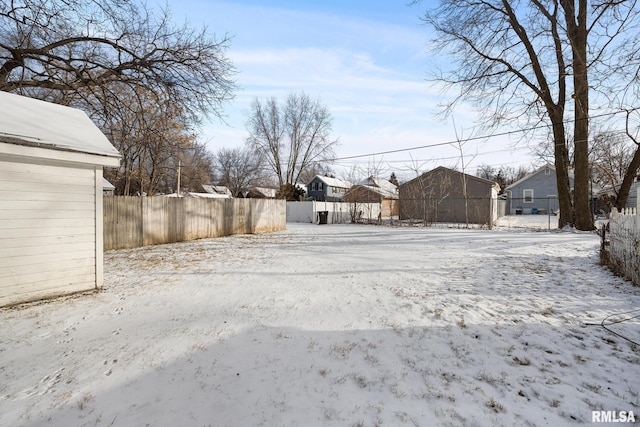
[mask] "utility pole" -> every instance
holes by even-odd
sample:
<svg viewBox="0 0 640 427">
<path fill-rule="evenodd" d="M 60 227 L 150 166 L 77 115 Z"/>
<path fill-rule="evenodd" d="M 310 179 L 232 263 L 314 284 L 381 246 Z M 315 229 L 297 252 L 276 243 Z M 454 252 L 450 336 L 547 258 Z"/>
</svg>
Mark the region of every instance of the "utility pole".
<svg viewBox="0 0 640 427">
<path fill-rule="evenodd" d="M 181 177 L 181 160 L 179 160 L 178 165 L 177 183 L 177 187 L 176 192 L 177 197 L 180 197 Z"/>
</svg>

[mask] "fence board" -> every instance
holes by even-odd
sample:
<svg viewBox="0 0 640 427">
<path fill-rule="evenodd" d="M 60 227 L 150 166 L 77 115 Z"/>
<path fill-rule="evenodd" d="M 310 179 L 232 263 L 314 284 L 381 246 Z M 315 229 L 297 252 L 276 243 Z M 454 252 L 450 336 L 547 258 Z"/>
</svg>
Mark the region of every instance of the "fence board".
<svg viewBox="0 0 640 427">
<path fill-rule="evenodd" d="M 119 196 L 115 197 L 105 197 L 103 201 L 104 223 L 103 233 L 105 250 L 129 248 L 139 247 L 143 245 L 143 217 L 142 212 L 143 198 L 139 197 L 125 196 Z"/>
<path fill-rule="evenodd" d="M 104 249 L 109 250 L 138 247 L 148 245 L 170 243 L 205 238 L 220 237 L 225 235 L 259 233 L 286 229 L 286 204 L 284 200 L 266 199 L 209 199 L 187 198 L 146 197 L 114 196 L 104 198 Z"/>
<path fill-rule="evenodd" d="M 629 279 L 637 285 L 640 285 L 640 211 L 639 207 L 624 209 L 620 212 L 614 208 L 610 214 L 608 238 L 605 261 L 612 268 L 614 272 L 618 273 Z M 640 200 L 640 188 L 637 189 L 637 200 Z"/>
</svg>

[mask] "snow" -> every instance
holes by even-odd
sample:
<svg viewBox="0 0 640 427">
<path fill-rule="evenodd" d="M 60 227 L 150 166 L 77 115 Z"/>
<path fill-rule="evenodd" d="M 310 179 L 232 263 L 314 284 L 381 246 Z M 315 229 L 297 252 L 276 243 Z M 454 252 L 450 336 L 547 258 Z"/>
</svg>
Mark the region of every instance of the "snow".
<svg viewBox="0 0 640 427">
<path fill-rule="evenodd" d="M 120 158 L 120 154 L 88 116 L 81 110 L 9 93 L 0 91 L 0 135 L 6 137 L 12 137 L 22 141 L 67 150 Z"/>
<path fill-rule="evenodd" d="M 256 235 L 242 235 L 105 253 L 105 286 L 102 291 L 0 310 L 0 426 L 314 426 L 554 426 L 591 424 L 592 411 L 632 411 L 640 419 L 640 348 L 599 325 L 608 316 L 609 329 L 640 343 L 639 322 L 612 323 L 638 314 L 640 291 L 599 265 L 597 234 L 545 229 L 548 217 L 510 217 L 494 230 L 353 225 L 288 224 L 286 231 Z"/>
</svg>

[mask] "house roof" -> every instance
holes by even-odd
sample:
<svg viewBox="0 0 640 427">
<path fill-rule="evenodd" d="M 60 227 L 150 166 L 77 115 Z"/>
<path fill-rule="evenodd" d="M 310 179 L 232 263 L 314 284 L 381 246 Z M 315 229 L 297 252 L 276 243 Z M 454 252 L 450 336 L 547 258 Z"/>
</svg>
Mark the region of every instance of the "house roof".
<svg viewBox="0 0 640 427">
<path fill-rule="evenodd" d="M 398 187 L 386 179 L 370 176 L 359 184 L 358 184 L 353 187 L 358 187 L 365 188 L 375 193 L 379 194 L 383 197 L 387 199 L 398 199 Z"/>
<path fill-rule="evenodd" d="M 401 185 L 402 186 L 407 184 L 422 177 L 422 176 L 429 175 L 435 173 L 439 171 L 444 171 L 448 173 L 454 173 L 458 175 L 464 175 L 466 179 L 470 179 L 487 185 L 493 187 L 497 187 L 499 190 L 499 184 L 494 181 L 489 180 L 475 176 L 464 173 L 442 166 L 439 166 L 434 169 L 430 171 L 424 173 L 408 182 Z"/>
<path fill-rule="evenodd" d="M 101 131 L 83 111 L 76 109 L 14 94 L 0 91 L 0 141 L 11 144 L 40 147 L 49 149 L 93 154 L 103 156 L 120 158 L 120 154 Z"/>
<path fill-rule="evenodd" d="M 277 194 L 277 190 L 273 188 L 259 187 L 253 187 L 245 193 L 245 197 L 251 195 L 255 195 L 260 196 L 266 198 L 276 198 Z"/>
<path fill-rule="evenodd" d="M 200 193 L 190 192 L 189 191 L 188 196 L 197 198 L 216 199 L 229 199 L 233 197 L 229 194 L 230 195 L 224 194 L 212 193 L 206 192 L 208 193 Z"/>
<path fill-rule="evenodd" d="M 525 182 L 546 169 L 549 169 L 553 171 L 555 178 L 556 168 L 552 163 L 547 163 L 545 164 L 529 174 L 524 176 L 512 184 L 508 186 L 504 190 L 509 190 L 514 187 L 516 187 Z M 594 194 L 602 190 L 598 187 L 592 184 L 592 190 Z M 569 180 L 571 181 L 574 175 L 573 170 L 569 170 Z M 573 182 L 571 182 L 571 188 L 573 188 Z"/>
<path fill-rule="evenodd" d="M 205 191 L 207 193 L 219 196 L 228 197 L 232 197 L 232 194 L 229 188 L 225 186 L 203 185 L 202 186 L 202 187 Z"/>
<path fill-rule="evenodd" d="M 326 184 L 330 186 L 344 188 L 349 188 L 353 185 L 351 183 L 335 178 L 320 175 L 316 175 L 307 185 L 317 178 L 318 179 L 322 181 Z"/>
<path fill-rule="evenodd" d="M 542 171 L 546 169 L 550 169 L 551 170 L 555 173 L 556 169 L 555 166 L 550 163 L 546 163 L 546 164 L 531 173 L 526 175 L 517 181 L 507 186 L 505 190 L 508 190 L 514 187 L 518 186 L 524 182 L 525 182 Z"/>
<path fill-rule="evenodd" d="M 103 186 L 102 184 L 103 190 L 111 190 L 111 191 L 115 190 L 115 186 L 109 182 L 106 178 L 103 177 Z"/>
</svg>

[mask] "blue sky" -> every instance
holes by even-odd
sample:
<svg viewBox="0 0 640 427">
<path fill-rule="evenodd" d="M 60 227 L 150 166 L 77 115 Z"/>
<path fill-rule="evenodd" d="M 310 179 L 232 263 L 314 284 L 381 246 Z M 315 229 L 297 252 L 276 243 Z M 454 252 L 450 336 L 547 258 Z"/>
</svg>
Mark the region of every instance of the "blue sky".
<svg viewBox="0 0 640 427">
<path fill-rule="evenodd" d="M 419 21 L 419 15 L 430 2 L 424 0 L 420 6 L 407 6 L 408 0 L 333 1 L 251 0 L 232 1 L 197 0 L 169 1 L 175 21 L 187 20 L 194 26 L 205 25 L 217 35 L 230 34 L 233 38 L 228 54 L 238 70 L 237 81 L 240 87 L 235 100 L 225 105 L 226 124 L 215 120 L 205 125 L 203 137 L 212 151 L 243 145 L 247 134 L 245 126 L 250 103 L 255 98 L 276 97 L 283 100 L 291 91 L 303 91 L 328 107 L 333 116 L 333 135 L 340 143 L 336 150 L 338 158 L 432 145 L 472 136 L 474 115 L 471 109 L 462 108 L 454 113 L 455 127 L 451 119 L 445 122 L 436 117 L 442 97 L 441 89 L 426 80 L 433 60 L 426 49 L 431 32 Z M 410 178 L 416 168 L 427 170 L 440 165 L 461 168 L 458 147 L 440 146 L 396 153 L 339 160 L 333 168 L 337 175 L 345 178 L 354 171 L 365 176 L 374 171 L 385 177 L 392 172 Z M 495 138 L 488 141 L 472 141 L 464 144 L 465 162 L 472 173 L 479 164 L 516 166 L 532 162 L 525 147 L 511 149 L 517 140 Z"/>
</svg>

